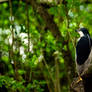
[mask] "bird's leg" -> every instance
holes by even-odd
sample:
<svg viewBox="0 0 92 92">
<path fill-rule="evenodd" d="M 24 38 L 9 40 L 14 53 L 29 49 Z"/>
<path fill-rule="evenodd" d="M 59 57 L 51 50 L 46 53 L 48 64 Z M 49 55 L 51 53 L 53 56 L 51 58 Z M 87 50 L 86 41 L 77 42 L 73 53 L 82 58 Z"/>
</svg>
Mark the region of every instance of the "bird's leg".
<svg viewBox="0 0 92 92">
<path fill-rule="evenodd" d="M 80 75 L 77 81 L 77 83 L 78 83 L 83 80 Z"/>
</svg>

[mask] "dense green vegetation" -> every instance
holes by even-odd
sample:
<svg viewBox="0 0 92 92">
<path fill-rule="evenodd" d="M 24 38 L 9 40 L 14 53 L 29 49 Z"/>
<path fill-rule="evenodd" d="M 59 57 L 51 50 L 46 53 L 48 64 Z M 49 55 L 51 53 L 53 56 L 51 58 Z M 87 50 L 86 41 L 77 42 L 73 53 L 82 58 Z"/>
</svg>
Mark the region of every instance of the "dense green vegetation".
<svg viewBox="0 0 92 92">
<path fill-rule="evenodd" d="M 84 27 L 88 28 L 91 35 L 92 35 L 92 2 L 91 2 L 87 0 L 8 0 L 10 1 L 1 0 L 0 3 L 0 92 L 70 92 L 70 85 L 74 77 L 78 76 L 77 75 L 75 67 L 75 51 L 76 39 L 78 38 L 78 34 L 75 33 L 75 29 L 79 28 L 80 27 Z"/>
</svg>

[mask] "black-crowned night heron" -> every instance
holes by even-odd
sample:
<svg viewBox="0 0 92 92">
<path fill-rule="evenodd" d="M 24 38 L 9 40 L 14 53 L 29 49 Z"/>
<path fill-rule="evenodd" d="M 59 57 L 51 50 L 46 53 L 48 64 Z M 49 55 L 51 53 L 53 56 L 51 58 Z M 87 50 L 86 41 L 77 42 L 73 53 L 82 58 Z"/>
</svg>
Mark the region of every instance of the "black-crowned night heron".
<svg viewBox="0 0 92 92">
<path fill-rule="evenodd" d="M 75 62 L 76 60 L 76 67 L 79 78 L 78 82 L 79 81 L 83 79 L 81 77 L 84 73 L 85 75 L 85 73 L 88 69 L 91 64 L 92 58 L 92 41 L 89 33 L 87 29 L 85 28 L 81 28 L 75 31 L 78 32 L 80 36 L 77 42 L 76 49 Z"/>
</svg>

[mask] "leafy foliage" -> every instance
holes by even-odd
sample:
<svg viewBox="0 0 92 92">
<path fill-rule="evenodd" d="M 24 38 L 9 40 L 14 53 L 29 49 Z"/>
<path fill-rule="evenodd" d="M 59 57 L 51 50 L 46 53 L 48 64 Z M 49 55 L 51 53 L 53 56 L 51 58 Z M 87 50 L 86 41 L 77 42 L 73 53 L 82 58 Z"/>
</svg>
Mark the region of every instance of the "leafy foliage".
<svg viewBox="0 0 92 92">
<path fill-rule="evenodd" d="M 90 34 L 92 35 L 91 28 L 92 30 L 92 12 L 91 14 L 92 8 L 92 4 L 91 3 L 87 4 L 88 3 L 83 2 L 83 0 L 64 0 L 58 4 L 57 2 L 53 2 L 53 0 L 45 0 L 46 2 L 40 1 L 42 0 L 35 1 L 36 4 L 37 2 L 39 6 L 43 4 L 46 4 L 50 6 L 49 8 L 44 8 L 53 19 L 57 26 L 60 32 L 61 37 L 59 43 L 57 40 L 53 35 L 51 30 L 48 27 L 45 22 L 43 18 L 38 12 L 38 7 L 36 11 L 33 6 L 23 0 L 10 0 L 12 4 L 12 17 L 11 14 L 10 9 L 9 2 L 5 2 L 2 0 L 3 1 L 0 5 L 0 91 L 5 85 L 5 87 L 8 91 L 6 92 L 54 92 L 55 88 L 55 84 L 60 84 L 60 88 L 61 92 L 69 92 L 70 82 L 72 81 L 72 77 L 69 77 L 69 76 L 68 72 L 72 72 L 69 67 L 71 67 L 71 62 L 73 62 L 74 64 L 76 39 L 79 36 L 73 31 L 77 28 L 81 27 L 85 27 L 89 29 Z M 73 77 L 76 76 L 76 71 L 73 75 Z M 60 69 L 55 68 L 57 67 L 57 61 L 58 63 L 58 68 Z M 59 83 L 57 83 L 57 79 L 59 79 Z M 75 67 L 75 65 L 72 65 L 73 66 Z M 57 29 L 56 32 L 58 31 Z M 28 50 L 29 47 L 29 52 Z"/>
</svg>

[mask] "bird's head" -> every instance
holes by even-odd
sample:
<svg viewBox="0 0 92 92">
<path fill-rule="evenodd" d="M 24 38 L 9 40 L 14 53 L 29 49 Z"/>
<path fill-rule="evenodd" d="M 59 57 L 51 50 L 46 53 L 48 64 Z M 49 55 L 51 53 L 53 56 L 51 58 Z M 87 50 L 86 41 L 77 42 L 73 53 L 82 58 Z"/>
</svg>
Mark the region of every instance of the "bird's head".
<svg viewBox="0 0 92 92">
<path fill-rule="evenodd" d="M 80 37 L 84 36 L 85 35 L 89 35 L 88 29 L 84 28 L 80 28 L 76 30 L 75 31 L 79 33 Z"/>
</svg>

